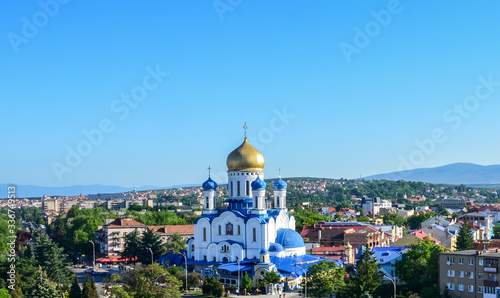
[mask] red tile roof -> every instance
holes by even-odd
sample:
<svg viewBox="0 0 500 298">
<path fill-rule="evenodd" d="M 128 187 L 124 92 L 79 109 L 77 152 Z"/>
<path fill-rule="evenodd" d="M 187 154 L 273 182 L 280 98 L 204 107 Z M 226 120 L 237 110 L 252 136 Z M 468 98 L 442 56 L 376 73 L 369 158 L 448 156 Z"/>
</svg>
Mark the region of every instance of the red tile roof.
<svg viewBox="0 0 500 298">
<path fill-rule="evenodd" d="M 415 236 L 422 240 L 426 237 L 429 237 L 431 241 L 432 241 L 439 244 L 440 242 L 440 241 L 436 239 L 431 236 L 430 236 L 426 233 L 420 230 L 412 232 L 410 234 Z"/>
<path fill-rule="evenodd" d="M 317 247 L 312 249 L 312 252 L 330 252 L 345 251 L 345 247 Z"/>
<path fill-rule="evenodd" d="M 161 226 L 149 226 L 148 228 L 154 232 L 160 233 L 171 234 L 177 233 L 182 234 L 194 234 L 194 225 L 165 225 Z"/>
<path fill-rule="evenodd" d="M 126 227 L 135 226 L 139 226 L 143 227 L 147 226 L 139 222 L 129 218 L 118 218 L 108 224 L 108 227 L 123 227 L 128 226 Z"/>
</svg>

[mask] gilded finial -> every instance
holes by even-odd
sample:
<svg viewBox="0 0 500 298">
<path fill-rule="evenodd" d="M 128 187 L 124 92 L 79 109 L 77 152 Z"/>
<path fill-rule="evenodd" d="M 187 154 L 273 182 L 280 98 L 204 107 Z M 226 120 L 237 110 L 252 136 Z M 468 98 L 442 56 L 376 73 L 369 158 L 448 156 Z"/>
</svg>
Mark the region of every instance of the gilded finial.
<svg viewBox="0 0 500 298">
<path fill-rule="evenodd" d="M 245 122 L 243 127 L 245 131 L 244 134 L 245 140 L 247 137 L 247 128 L 248 128 L 246 124 L 246 122 Z"/>
<path fill-rule="evenodd" d="M 211 169 L 210 165 L 208 168 L 209 174 L 209 179 L 210 177 Z"/>
<path fill-rule="evenodd" d="M 279 167 L 279 178 L 281 178 L 281 169 Z"/>
</svg>

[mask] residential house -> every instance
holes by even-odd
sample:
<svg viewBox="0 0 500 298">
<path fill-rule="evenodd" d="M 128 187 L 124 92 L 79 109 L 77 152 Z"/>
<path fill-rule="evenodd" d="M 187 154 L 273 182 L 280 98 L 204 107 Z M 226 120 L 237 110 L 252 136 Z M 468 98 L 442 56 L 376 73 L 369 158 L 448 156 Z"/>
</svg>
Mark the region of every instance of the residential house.
<svg viewBox="0 0 500 298">
<path fill-rule="evenodd" d="M 140 234 L 141 233 L 147 230 L 147 226 L 130 218 L 118 218 L 107 224 L 103 226 L 100 226 L 96 234 L 96 244 L 99 244 L 100 252 L 107 257 L 112 256 L 121 256 L 123 251 L 125 242 L 124 237 L 129 233 L 133 232 L 137 230 Z"/>
</svg>

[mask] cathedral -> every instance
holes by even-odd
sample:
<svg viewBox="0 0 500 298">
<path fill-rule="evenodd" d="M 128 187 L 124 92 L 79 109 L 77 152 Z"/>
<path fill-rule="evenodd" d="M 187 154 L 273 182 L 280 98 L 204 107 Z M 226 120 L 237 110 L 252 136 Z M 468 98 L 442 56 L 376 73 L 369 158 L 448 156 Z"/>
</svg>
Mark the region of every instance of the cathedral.
<svg viewBox="0 0 500 298">
<path fill-rule="evenodd" d="M 295 231 L 295 218 L 288 214 L 286 201 L 287 189 L 287 183 L 279 177 L 273 184 L 273 202 L 266 201 L 266 184 L 264 180 L 264 156 L 249 143 L 246 137 L 246 124 L 245 127 L 245 137 L 242 144 L 229 154 L 226 161 L 228 172 L 228 198 L 222 202 L 222 208 L 216 208 L 217 183 L 209 177 L 202 185 L 203 189 L 203 209 L 202 216 L 195 222 L 194 237 L 189 239 L 187 243 L 187 262 L 194 270 L 203 272 L 207 275 L 214 275 L 224 284 L 235 285 L 237 280 L 234 275 L 235 271 L 247 272 L 253 279 L 255 283 L 269 271 L 279 272 L 282 277 L 291 276 L 297 277 L 296 273 L 297 269 L 320 261 L 318 257 L 306 255 L 304 242 L 300 234 Z"/>
</svg>

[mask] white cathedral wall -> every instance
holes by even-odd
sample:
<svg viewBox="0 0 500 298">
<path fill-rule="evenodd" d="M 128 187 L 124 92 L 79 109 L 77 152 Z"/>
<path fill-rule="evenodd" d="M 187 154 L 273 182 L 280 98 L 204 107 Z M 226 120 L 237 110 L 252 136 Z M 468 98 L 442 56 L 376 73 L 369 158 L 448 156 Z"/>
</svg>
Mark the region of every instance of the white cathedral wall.
<svg viewBox="0 0 500 298">
<path fill-rule="evenodd" d="M 265 230 L 266 226 L 265 224 L 261 224 L 256 218 L 252 218 L 247 221 L 246 228 L 246 255 L 248 259 L 257 258 L 258 260 L 259 256 L 260 250 L 265 247 L 266 243 L 266 234 Z M 253 241 L 253 229 L 255 229 L 256 233 L 255 241 Z"/>
<path fill-rule="evenodd" d="M 290 216 L 289 219 L 289 221 L 288 228 L 294 230 L 296 229 L 296 221 L 294 216 Z"/>
<path fill-rule="evenodd" d="M 232 240 L 237 242 L 244 243 L 245 237 L 245 224 L 243 219 L 236 216 L 231 211 L 227 211 L 222 213 L 219 217 L 215 218 L 212 223 L 212 228 L 213 242 L 220 242 L 226 240 Z M 228 236 L 226 228 L 230 222 L 233 226 L 233 234 Z M 240 230 L 241 234 L 238 234 L 238 226 L 240 226 Z M 221 226 L 220 230 L 222 234 L 219 234 L 219 226 Z"/>
<path fill-rule="evenodd" d="M 298 247 L 296 248 L 286 248 L 285 251 L 285 257 L 295 256 L 299 256 L 307 254 L 306 253 L 305 247 Z"/>
<path fill-rule="evenodd" d="M 277 229 L 276 224 L 274 218 L 270 218 L 267 227 L 267 231 L 268 239 L 269 243 L 274 243 L 276 239 L 277 233 Z M 267 244 L 266 249 L 269 249 L 269 245 L 268 246 Z"/>
<path fill-rule="evenodd" d="M 252 194 L 251 185 L 252 182 L 259 177 L 264 180 L 264 172 L 258 172 L 254 171 L 252 172 L 232 171 L 228 172 L 228 187 L 229 197 L 239 197 L 243 197 L 252 198 Z M 240 195 L 238 196 L 237 189 L 237 184 L 238 180 L 240 183 Z M 247 184 L 246 183 L 248 180 L 248 196 L 246 189 Z M 233 189 L 231 193 L 231 181 Z"/>
<path fill-rule="evenodd" d="M 281 228 L 288 229 L 289 227 L 289 218 L 285 211 L 283 210 L 282 209 L 279 213 L 279 214 L 276 219 L 276 230 L 280 229 Z"/>
</svg>

